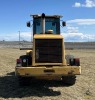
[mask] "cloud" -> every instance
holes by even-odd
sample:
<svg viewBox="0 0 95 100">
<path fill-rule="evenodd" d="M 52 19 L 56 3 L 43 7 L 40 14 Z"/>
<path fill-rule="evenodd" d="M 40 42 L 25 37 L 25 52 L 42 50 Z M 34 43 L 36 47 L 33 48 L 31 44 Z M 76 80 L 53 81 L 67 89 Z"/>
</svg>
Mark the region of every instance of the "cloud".
<svg viewBox="0 0 95 100">
<path fill-rule="evenodd" d="M 95 35 L 93 34 L 94 35 L 89 34 L 77 33 L 61 33 L 64 37 L 65 42 L 84 42 L 91 41 L 95 41 Z"/>
<path fill-rule="evenodd" d="M 84 7 L 95 7 L 95 0 L 86 0 L 85 4 L 81 5 Z"/>
<path fill-rule="evenodd" d="M 74 6 L 72 7 L 85 7 L 90 8 L 95 7 L 95 0 L 86 0 L 84 4 L 83 4 L 79 2 L 75 2 Z"/>
<path fill-rule="evenodd" d="M 20 36 L 16 33 L 12 34 L 4 34 L 0 35 L 0 41 L 4 40 L 7 41 L 16 41 L 14 40 L 18 41 L 20 39 L 18 37 Z"/>
<path fill-rule="evenodd" d="M 75 19 L 73 20 L 69 20 L 68 19 L 67 24 L 74 23 L 78 24 L 79 25 L 95 25 L 95 19 Z"/>
<path fill-rule="evenodd" d="M 67 33 L 77 33 L 79 28 L 78 27 L 68 26 L 67 27 Z"/>
<path fill-rule="evenodd" d="M 81 5 L 81 3 L 77 2 L 76 2 L 74 6 L 75 7 L 80 7 Z"/>
<path fill-rule="evenodd" d="M 4 40 L 7 41 L 19 41 L 19 33 L 15 33 L 11 34 L 4 34 L 0 35 L 0 41 Z M 31 38 L 31 32 L 21 32 L 20 35 L 20 41 L 24 41 L 22 40 L 27 41 L 31 41 L 32 36 Z"/>
<path fill-rule="evenodd" d="M 61 33 L 63 35 L 65 42 L 83 42 L 94 41 L 95 43 L 95 34 L 85 34 L 81 32 L 79 32 L 79 27 L 73 26 L 69 25 L 71 26 L 67 26 L 67 32 Z"/>
<path fill-rule="evenodd" d="M 68 26 L 67 29 L 68 29 L 67 32 L 61 33 L 61 36 L 62 34 L 65 40 L 65 42 L 84 42 L 91 41 L 95 41 L 95 35 L 93 34 L 94 35 L 90 34 L 84 34 L 80 32 L 79 33 L 78 27 Z M 7 35 L 9 34 L 5 35 L 7 34 L 0 35 L 0 41 L 4 40 L 7 41 L 19 41 L 19 33 L 13 33 L 15 34 L 11 34 Z M 26 41 L 31 41 L 32 36 L 31 38 L 31 32 L 21 32 L 20 36 L 20 40 L 23 41 L 23 40 Z"/>
<path fill-rule="evenodd" d="M 21 32 L 20 35 L 20 40 L 23 41 L 23 40 L 27 41 L 31 41 L 32 37 L 32 33 L 30 32 Z"/>
</svg>

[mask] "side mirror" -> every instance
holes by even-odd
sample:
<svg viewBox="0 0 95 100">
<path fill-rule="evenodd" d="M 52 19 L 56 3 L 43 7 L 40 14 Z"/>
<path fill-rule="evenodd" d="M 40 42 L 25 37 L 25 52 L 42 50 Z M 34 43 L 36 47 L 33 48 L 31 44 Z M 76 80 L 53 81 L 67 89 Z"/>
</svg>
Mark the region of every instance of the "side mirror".
<svg viewBox="0 0 95 100">
<path fill-rule="evenodd" d="M 66 22 L 63 21 L 62 24 L 63 27 L 66 26 Z"/>
<path fill-rule="evenodd" d="M 27 27 L 30 27 L 31 25 L 31 23 L 29 22 L 27 22 Z"/>
</svg>

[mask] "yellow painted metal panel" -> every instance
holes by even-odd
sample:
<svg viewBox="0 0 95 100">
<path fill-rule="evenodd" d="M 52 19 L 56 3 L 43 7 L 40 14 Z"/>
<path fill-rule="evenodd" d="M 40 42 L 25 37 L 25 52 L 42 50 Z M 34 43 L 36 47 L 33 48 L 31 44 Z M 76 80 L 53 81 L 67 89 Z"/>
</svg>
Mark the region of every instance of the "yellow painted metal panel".
<svg viewBox="0 0 95 100">
<path fill-rule="evenodd" d="M 53 67 L 49 67 L 51 68 L 45 67 L 16 67 L 16 74 L 19 75 L 32 76 L 49 76 L 47 75 L 56 76 L 70 75 L 80 75 L 81 73 L 81 66 L 77 67 L 79 66 L 55 66 Z"/>
<path fill-rule="evenodd" d="M 34 39 L 63 39 L 63 36 L 62 35 L 50 34 L 35 34 L 34 37 Z"/>
</svg>

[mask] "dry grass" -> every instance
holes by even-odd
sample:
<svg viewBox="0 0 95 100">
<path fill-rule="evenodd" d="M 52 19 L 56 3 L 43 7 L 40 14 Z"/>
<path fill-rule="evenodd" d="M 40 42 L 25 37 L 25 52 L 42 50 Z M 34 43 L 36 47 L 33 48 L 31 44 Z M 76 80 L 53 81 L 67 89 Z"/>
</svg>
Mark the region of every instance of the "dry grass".
<svg viewBox="0 0 95 100">
<path fill-rule="evenodd" d="M 18 57 L 23 54 L 25 54 L 25 51 L 21 51 L 17 49 L 0 49 L 0 100 L 20 100 L 18 99 L 27 100 L 95 100 L 95 50 L 67 50 L 66 54 L 67 53 L 72 54 L 76 56 L 79 56 L 81 60 L 82 71 L 82 75 L 78 76 L 77 77 L 77 81 L 75 85 L 71 86 L 66 86 L 60 82 L 53 81 L 49 82 L 43 81 L 45 82 L 38 82 L 29 86 L 25 87 L 19 87 L 17 80 L 17 79 L 14 74 L 15 66 L 15 62 Z"/>
</svg>

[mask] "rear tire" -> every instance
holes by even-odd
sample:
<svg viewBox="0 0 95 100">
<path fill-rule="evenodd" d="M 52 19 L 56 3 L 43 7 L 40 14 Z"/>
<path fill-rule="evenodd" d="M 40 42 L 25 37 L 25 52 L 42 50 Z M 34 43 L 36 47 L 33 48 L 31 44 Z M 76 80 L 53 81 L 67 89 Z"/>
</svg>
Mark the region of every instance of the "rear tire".
<svg viewBox="0 0 95 100">
<path fill-rule="evenodd" d="M 76 81 L 76 76 L 63 76 L 62 79 L 63 83 L 67 85 L 74 85 Z"/>
</svg>

